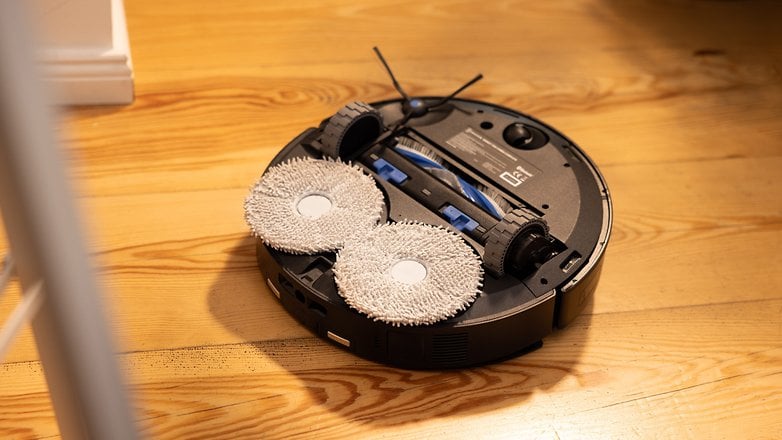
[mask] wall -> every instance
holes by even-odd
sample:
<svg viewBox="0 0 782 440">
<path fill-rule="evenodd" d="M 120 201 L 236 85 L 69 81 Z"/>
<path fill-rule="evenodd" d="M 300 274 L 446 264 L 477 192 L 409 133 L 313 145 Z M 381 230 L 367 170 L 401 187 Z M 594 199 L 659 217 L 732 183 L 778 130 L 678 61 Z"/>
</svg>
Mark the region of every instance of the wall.
<svg viewBox="0 0 782 440">
<path fill-rule="evenodd" d="M 133 98 L 133 82 L 132 67 L 122 0 L 35 0 L 33 13 L 39 25 L 41 47 L 40 56 L 45 68 L 44 73 L 52 88 L 57 104 L 129 104 Z"/>
</svg>

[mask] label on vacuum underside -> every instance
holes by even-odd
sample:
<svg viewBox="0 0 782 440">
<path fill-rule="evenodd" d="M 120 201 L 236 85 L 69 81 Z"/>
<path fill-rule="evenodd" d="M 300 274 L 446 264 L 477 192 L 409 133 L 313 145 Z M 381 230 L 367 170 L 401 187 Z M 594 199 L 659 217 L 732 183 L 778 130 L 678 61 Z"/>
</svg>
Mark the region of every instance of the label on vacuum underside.
<svg viewBox="0 0 782 440">
<path fill-rule="evenodd" d="M 468 127 L 445 142 L 450 146 L 462 153 L 460 157 L 483 171 L 488 176 L 496 176 L 512 188 L 517 187 L 535 175 L 539 170 L 529 163 L 514 155 L 473 129 Z"/>
</svg>

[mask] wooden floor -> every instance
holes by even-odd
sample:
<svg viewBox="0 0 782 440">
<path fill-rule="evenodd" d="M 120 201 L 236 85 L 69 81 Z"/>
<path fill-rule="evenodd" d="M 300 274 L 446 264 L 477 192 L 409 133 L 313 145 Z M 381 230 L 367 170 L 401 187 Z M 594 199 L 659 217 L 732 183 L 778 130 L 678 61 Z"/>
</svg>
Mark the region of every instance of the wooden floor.
<svg viewBox="0 0 782 440">
<path fill-rule="evenodd" d="M 67 112 L 61 130 L 72 153 L 72 168 L 117 335 L 121 361 L 133 391 L 140 430 L 152 438 L 673 438 L 782 438 L 782 152 L 782 3 L 771 1 L 641 1 L 607 0 L 493 2 L 481 1 L 178 1 L 125 0 L 136 82 L 136 103 L 126 107 L 78 108 Z M 242 202 L 250 186 L 285 143 L 353 99 L 372 101 L 396 96 L 371 47 L 379 45 L 411 94 L 445 94 L 479 71 L 486 76 L 464 96 L 499 103 L 537 116 L 570 136 L 592 156 L 606 177 L 615 202 L 615 223 L 599 286 L 585 313 L 566 329 L 547 337 L 542 349 L 508 361 L 473 370 L 408 372 L 365 361 L 317 338 L 289 317 L 269 292 L 255 264 L 253 243 L 243 219 Z M 25 330 L 0 368 L 0 438 L 50 438 L 59 435 L 32 336 Z M 0 302 L 0 318 L 5 318 L 20 296 L 16 285 Z"/>
</svg>

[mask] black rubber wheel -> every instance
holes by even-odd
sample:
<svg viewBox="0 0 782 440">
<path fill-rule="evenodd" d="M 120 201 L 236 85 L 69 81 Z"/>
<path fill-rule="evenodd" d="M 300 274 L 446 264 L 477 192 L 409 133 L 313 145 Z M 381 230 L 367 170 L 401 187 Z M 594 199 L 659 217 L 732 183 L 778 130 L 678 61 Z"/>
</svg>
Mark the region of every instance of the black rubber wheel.
<svg viewBox="0 0 782 440">
<path fill-rule="evenodd" d="M 384 126 L 382 118 L 375 108 L 361 101 L 356 101 L 346 105 L 330 118 L 324 130 L 321 138 L 322 152 L 326 157 L 337 158 L 344 157 L 354 151 L 368 144 L 374 140 L 382 133 Z"/>
<path fill-rule="evenodd" d="M 488 231 L 484 251 L 483 259 L 486 270 L 495 276 L 500 277 L 505 275 L 510 250 L 519 238 L 526 234 L 534 232 L 545 237 L 548 233 L 548 226 L 545 221 L 525 209 L 515 209 L 507 214 L 495 227 Z"/>
</svg>

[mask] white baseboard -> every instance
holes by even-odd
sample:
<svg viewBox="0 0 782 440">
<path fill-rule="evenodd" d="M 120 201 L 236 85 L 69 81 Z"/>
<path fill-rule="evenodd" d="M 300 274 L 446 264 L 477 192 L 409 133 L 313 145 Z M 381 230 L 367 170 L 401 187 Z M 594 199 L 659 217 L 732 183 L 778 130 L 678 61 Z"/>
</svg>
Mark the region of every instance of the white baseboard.
<svg viewBox="0 0 782 440">
<path fill-rule="evenodd" d="M 124 11 L 122 0 L 112 0 L 112 47 L 68 47 L 44 48 L 39 55 L 43 63 L 45 79 L 49 82 L 55 104 L 68 105 L 127 104 L 133 102 L 133 72 Z"/>
</svg>

